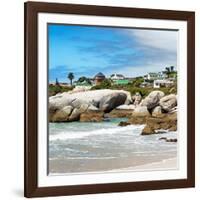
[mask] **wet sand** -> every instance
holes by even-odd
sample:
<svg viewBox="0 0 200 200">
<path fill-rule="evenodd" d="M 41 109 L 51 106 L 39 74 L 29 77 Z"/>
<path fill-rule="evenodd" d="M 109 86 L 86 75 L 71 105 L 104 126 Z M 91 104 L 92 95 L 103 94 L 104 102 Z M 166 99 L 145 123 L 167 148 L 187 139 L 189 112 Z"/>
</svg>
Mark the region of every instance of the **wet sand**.
<svg viewBox="0 0 200 200">
<path fill-rule="evenodd" d="M 164 170 L 177 169 L 178 167 L 177 158 L 175 157 L 167 157 L 166 155 L 164 161 L 162 156 L 153 157 L 149 156 L 141 156 L 136 159 L 130 158 L 124 158 L 122 159 L 118 158 L 105 160 L 99 159 L 91 159 L 86 162 L 83 160 L 50 160 L 49 163 L 50 174 L 52 175 L 55 174 L 53 173 L 62 175 L 63 174 L 70 174 L 91 173 L 112 172 L 133 171 Z"/>
<path fill-rule="evenodd" d="M 111 170 L 111 172 L 113 171 L 117 172 L 124 171 L 147 171 L 152 170 L 150 171 L 159 170 L 169 170 L 178 169 L 178 164 L 177 159 L 175 156 L 174 158 L 170 158 L 165 160 L 163 160 L 159 162 L 155 162 L 147 164 L 137 166 L 128 168 L 124 168 L 119 170 Z"/>
</svg>

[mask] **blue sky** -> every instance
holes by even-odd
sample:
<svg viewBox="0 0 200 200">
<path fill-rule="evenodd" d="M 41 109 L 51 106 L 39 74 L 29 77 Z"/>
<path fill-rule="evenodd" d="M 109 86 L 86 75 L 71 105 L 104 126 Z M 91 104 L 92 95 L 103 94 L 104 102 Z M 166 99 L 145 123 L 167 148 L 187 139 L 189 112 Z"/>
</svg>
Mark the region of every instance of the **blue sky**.
<svg viewBox="0 0 200 200">
<path fill-rule="evenodd" d="M 99 72 L 103 72 L 106 76 L 110 76 L 113 73 L 120 73 L 128 77 L 133 77 L 143 75 L 149 72 L 157 72 L 162 70 L 166 67 L 172 65 L 176 67 L 177 63 L 177 49 L 178 31 L 169 31 L 137 29 L 113 28 L 108 27 L 84 26 L 50 24 L 48 25 L 49 53 L 49 82 L 55 82 L 56 77 L 61 82 L 69 82 L 67 75 L 69 72 L 73 72 L 76 80 L 81 76 L 94 77 Z"/>
</svg>

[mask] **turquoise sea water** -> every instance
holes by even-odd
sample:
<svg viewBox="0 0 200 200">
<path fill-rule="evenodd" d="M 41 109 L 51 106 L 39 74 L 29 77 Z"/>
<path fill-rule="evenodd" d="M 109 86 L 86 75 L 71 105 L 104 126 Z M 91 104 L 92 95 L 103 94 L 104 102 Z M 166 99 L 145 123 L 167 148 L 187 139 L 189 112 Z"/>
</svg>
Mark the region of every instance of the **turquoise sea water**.
<svg viewBox="0 0 200 200">
<path fill-rule="evenodd" d="M 177 156 L 177 143 L 168 143 L 162 140 L 159 140 L 160 137 L 177 138 L 177 132 L 170 132 L 162 134 L 156 134 L 142 137 L 141 132 L 144 126 L 145 125 L 133 125 L 122 127 L 116 126 L 119 122 L 127 119 L 122 119 L 118 118 L 103 122 L 90 122 L 88 123 L 84 122 L 50 123 L 49 126 L 49 173 L 68 173 L 102 171 L 124 168 L 152 162 L 159 161 Z"/>
</svg>

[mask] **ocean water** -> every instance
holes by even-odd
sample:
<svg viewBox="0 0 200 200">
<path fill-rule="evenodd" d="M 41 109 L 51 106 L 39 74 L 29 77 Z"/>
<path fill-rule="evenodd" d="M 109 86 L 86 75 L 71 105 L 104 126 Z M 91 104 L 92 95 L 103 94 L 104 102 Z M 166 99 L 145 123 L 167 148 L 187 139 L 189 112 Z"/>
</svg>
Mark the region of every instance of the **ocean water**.
<svg viewBox="0 0 200 200">
<path fill-rule="evenodd" d="M 155 134 L 147 136 L 142 136 L 141 133 L 144 125 L 131 125 L 124 127 L 117 126 L 120 121 L 125 121 L 127 120 L 118 118 L 102 122 L 84 122 L 50 123 L 49 126 L 49 174 L 60 173 L 58 174 L 89 172 L 108 171 L 118 169 L 122 169 L 150 163 L 157 162 L 176 157 L 177 155 L 177 143 L 170 143 L 159 139 L 160 137 L 177 138 L 177 132 L 170 132 L 159 134 Z"/>
</svg>

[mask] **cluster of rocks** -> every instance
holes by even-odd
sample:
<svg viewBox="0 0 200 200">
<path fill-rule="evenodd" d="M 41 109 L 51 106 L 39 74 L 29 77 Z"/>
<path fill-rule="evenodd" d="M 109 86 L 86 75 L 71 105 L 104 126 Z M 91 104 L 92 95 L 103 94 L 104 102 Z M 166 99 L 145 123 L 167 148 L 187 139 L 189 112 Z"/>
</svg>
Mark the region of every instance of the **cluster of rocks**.
<svg viewBox="0 0 200 200">
<path fill-rule="evenodd" d="M 53 96 L 49 98 L 49 122 L 59 122 L 78 121 L 76 120 L 85 121 L 102 121 L 104 117 L 105 113 L 109 113 L 121 105 L 129 105 L 132 101 L 130 93 L 122 90 L 114 90 L 105 89 L 101 90 L 97 90 L 74 93 L 72 92 L 67 92 Z M 118 108 L 122 110 L 124 109 Z"/>
<path fill-rule="evenodd" d="M 144 124 L 146 124 L 142 132 L 142 135 L 146 135 L 156 133 L 161 133 L 156 131 L 159 130 L 163 130 L 176 131 L 177 129 L 177 113 L 172 113 L 174 114 L 167 114 L 164 116 L 159 118 L 157 117 L 151 117 L 147 118 L 146 123 Z"/>
<path fill-rule="evenodd" d="M 67 92 L 53 96 L 49 98 L 49 122 L 68 122 L 72 121 L 91 122 L 97 122 L 105 120 L 105 118 L 125 117 L 128 118 L 128 122 L 122 122 L 118 125 L 125 126 L 133 124 L 146 124 L 141 134 L 144 135 L 158 133 L 158 130 L 165 130 L 176 131 L 177 127 L 177 96 L 174 94 L 166 95 L 161 91 L 154 91 L 149 94 L 146 98 L 142 99 L 141 95 L 137 92 L 132 98 L 130 93 L 123 90 L 118 90 L 104 89 L 100 90 L 93 90 L 81 92 Z"/>
<path fill-rule="evenodd" d="M 158 133 L 157 129 L 158 130 L 162 130 L 176 131 L 177 129 L 177 96 L 174 94 L 166 95 L 161 91 L 152 91 L 146 98 L 142 100 L 139 104 L 134 110 L 132 114 L 127 123 L 128 124 L 145 124 L 145 126 L 142 132 L 142 135 L 146 135 L 151 134 Z M 123 124 L 118 124 L 121 125 L 125 125 Z"/>
</svg>

